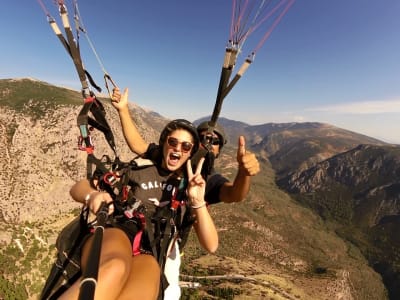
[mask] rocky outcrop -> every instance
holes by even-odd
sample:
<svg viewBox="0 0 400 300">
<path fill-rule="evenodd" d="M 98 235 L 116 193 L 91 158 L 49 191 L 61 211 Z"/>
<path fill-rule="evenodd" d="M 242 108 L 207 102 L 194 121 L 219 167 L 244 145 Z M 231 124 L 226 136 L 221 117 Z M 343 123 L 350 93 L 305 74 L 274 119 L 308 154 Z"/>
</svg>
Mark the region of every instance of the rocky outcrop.
<svg viewBox="0 0 400 300">
<path fill-rule="evenodd" d="M 333 203 L 341 198 L 346 198 L 353 210 L 351 214 L 356 224 L 373 226 L 379 223 L 382 218 L 388 215 L 395 215 L 400 213 L 400 174 L 398 170 L 400 169 L 400 147 L 393 145 L 380 146 L 366 145 L 360 145 L 352 150 L 342 153 L 315 165 L 307 170 L 293 172 L 291 175 L 279 180 L 278 183 L 284 189 L 294 194 L 312 194 L 319 199 L 324 198 L 326 202 Z M 327 194 L 332 195 L 336 195 L 336 197 L 322 197 Z"/>
<path fill-rule="evenodd" d="M 373 267 L 381 274 L 386 285 L 391 299 L 398 299 L 400 293 L 399 284 L 400 264 L 398 259 L 400 243 L 398 236 L 400 213 L 400 146 L 394 145 L 379 146 L 369 145 L 360 145 L 354 149 L 337 155 L 318 164 L 307 170 L 294 172 L 290 175 L 278 180 L 278 184 L 287 191 L 294 194 L 297 199 L 313 209 L 322 216 L 338 223 L 338 232 L 346 239 L 359 246 L 365 256 Z"/>
<path fill-rule="evenodd" d="M 26 112 L 22 113 L 5 107 L 0 107 L 0 131 L 2 160 L 0 160 L 1 173 L 0 178 L 0 217 L 9 222 L 18 222 L 39 220 L 45 217 L 71 211 L 72 208 L 80 207 L 69 197 L 69 189 L 75 181 L 86 176 L 86 152 L 78 150 L 78 137 L 80 133 L 75 121 L 81 106 L 59 105 L 55 109 L 50 108 L 39 118 L 33 116 Z M 109 105 L 105 105 L 109 122 L 114 131 L 119 155 L 122 160 L 129 161 L 135 155 L 127 147 L 121 132 L 118 117 L 114 109 Z M 100 156 L 104 154 L 114 156 L 103 135 L 100 131 L 95 130 L 91 132 L 95 148 L 95 155 Z M 137 110 L 135 114 L 141 131 L 147 140 L 152 141 L 156 140 L 157 132 L 146 124 L 142 118 L 141 111 Z M 24 111 L 29 112 L 29 105 Z"/>
</svg>

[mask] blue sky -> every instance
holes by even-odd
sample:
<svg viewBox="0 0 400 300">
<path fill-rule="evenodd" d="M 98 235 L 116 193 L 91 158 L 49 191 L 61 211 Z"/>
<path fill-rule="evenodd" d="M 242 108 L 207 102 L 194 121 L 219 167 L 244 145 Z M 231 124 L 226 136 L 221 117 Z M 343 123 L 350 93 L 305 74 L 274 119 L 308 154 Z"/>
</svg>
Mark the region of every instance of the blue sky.
<svg viewBox="0 0 400 300">
<path fill-rule="evenodd" d="M 390 142 L 400 143 L 400 0 L 377 0 L 297 0 L 256 55 L 254 62 L 224 101 L 221 116 L 251 124 L 275 122 L 323 122 Z M 185 118 L 192 120 L 212 114 L 231 21 L 232 0 L 155 0 L 151 1 L 113 0 L 79 0 L 79 7 L 83 23 L 105 68 L 121 88 L 130 87 L 130 100 L 141 106 L 155 111 L 169 118 Z M 79 89 L 79 81 L 71 60 L 47 23 L 46 17 L 37 0 L 7 1 L 0 11 L 0 78 L 31 77 L 54 84 Z M 102 80 L 103 73 L 84 36 L 81 36 L 81 50 L 86 68 L 100 85 Z M 49 10 L 61 27 L 59 16 L 52 0 L 43 0 Z M 238 59 L 238 67 L 248 53 L 244 51 Z"/>
</svg>

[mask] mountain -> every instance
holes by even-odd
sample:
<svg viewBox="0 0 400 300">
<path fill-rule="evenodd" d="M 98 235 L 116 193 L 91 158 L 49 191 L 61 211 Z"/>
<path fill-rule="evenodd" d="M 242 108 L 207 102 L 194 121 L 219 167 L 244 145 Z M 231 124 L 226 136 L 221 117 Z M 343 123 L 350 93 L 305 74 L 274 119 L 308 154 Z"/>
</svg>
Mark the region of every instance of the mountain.
<svg viewBox="0 0 400 300">
<path fill-rule="evenodd" d="M 236 142 L 238 133 L 246 135 L 248 148 L 260 156 L 261 172 L 252 179 L 251 190 L 245 202 L 234 204 L 220 204 L 212 206 L 210 210 L 219 231 L 220 247 L 215 255 L 205 255 L 192 235 L 184 251 L 182 279 L 202 283 L 199 289 L 184 289 L 182 299 L 358 299 L 388 299 L 387 292 L 381 277 L 370 265 L 361 247 L 338 233 L 338 227 L 333 218 L 329 220 L 276 185 L 276 169 L 281 177 L 303 169 L 306 163 L 293 157 L 306 149 L 312 141 L 320 144 L 312 154 L 319 163 L 368 140 L 379 146 L 381 142 L 328 125 L 313 123 L 268 124 L 253 126 L 221 118 L 230 142 L 223 150 L 215 165 L 222 174 L 233 180 L 236 170 Z M 0 79 L 0 147 L 3 158 L 0 162 L 0 226 L 0 299 L 35 299 L 42 287 L 54 255 L 54 243 L 60 229 L 79 213 L 80 207 L 69 197 L 69 189 L 76 180 L 86 177 L 86 153 L 78 150 L 77 143 L 79 132 L 76 119 L 82 106 L 80 93 L 31 79 Z M 168 120 L 154 112 L 149 112 L 132 103 L 131 112 L 146 140 L 157 141 L 160 130 Z M 100 99 L 104 105 L 106 116 L 115 136 L 119 157 L 126 161 L 134 156 L 127 147 L 122 136 L 117 115 L 107 99 Z M 105 154 L 114 157 L 101 132 L 94 130 L 92 134 L 96 157 Z M 390 246 L 390 240 L 379 232 L 398 223 L 383 216 L 375 228 L 377 236 Z M 297 164 L 284 163 L 282 156 Z M 284 153 L 283 149 L 293 149 L 291 153 Z M 333 141 L 328 138 L 328 133 L 335 137 Z M 388 266 L 381 263 L 380 268 L 384 269 Z"/>
<path fill-rule="evenodd" d="M 237 145 L 237 137 L 243 134 L 246 138 L 246 144 L 255 152 L 259 153 L 261 157 L 269 160 L 273 166 L 279 178 L 295 170 L 305 170 L 316 163 L 324 160 L 337 154 L 351 149 L 361 144 L 367 144 L 384 145 L 385 143 L 379 140 L 347 130 L 327 124 L 314 122 L 294 123 L 269 123 L 258 125 L 251 125 L 241 122 L 234 121 L 223 118 L 219 118 L 218 123 L 224 127 L 228 140 L 231 145 Z M 205 120 L 209 120 L 210 116 L 195 121 L 195 125 Z"/>
<path fill-rule="evenodd" d="M 395 299 L 400 296 L 400 240 L 398 236 L 400 222 L 400 146 L 396 145 L 361 145 L 353 149 L 336 155 L 304 171 L 297 171 L 286 177 L 278 180 L 278 185 L 295 196 L 301 202 L 310 207 L 325 219 L 333 220 L 342 225 L 337 227 L 337 231 L 340 235 L 356 244 L 361 250 L 378 272 L 382 274 L 384 281 L 389 288 L 391 298 Z"/>
<path fill-rule="evenodd" d="M 237 144 L 237 139 L 239 135 L 246 135 L 245 127 L 251 126 L 246 123 L 232 120 L 222 117 L 218 118 L 218 122 L 224 129 L 225 135 L 226 133 L 227 143 L 230 145 L 236 146 Z M 211 120 L 211 116 L 207 116 L 196 120 L 193 122 L 196 126 L 202 122 Z"/>
</svg>

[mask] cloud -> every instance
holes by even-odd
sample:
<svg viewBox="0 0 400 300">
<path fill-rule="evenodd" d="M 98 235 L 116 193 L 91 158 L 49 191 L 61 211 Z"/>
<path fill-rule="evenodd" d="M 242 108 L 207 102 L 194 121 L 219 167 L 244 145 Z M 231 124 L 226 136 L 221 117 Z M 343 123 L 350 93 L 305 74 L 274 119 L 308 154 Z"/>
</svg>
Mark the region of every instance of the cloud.
<svg viewBox="0 0 400 300">
<path fill-rule="evenodd" d="M 385 101 L 376 101 L 354 102 L 345 104 L 331 105 L 306 109 L 306 111 L 313 112 L 327 112 L 331 113 L 354 114 L 371 114 L 394 113 L 400 113 L 400 100 L 387 100 Z"/>
<path fill-rule="evenodd" d="M 291 117 L 294 118 L 292 119 L 296 122 L 303 122 L 307 120 L 308 119 L 304 116 L 296 115 Z"/>
</svg>

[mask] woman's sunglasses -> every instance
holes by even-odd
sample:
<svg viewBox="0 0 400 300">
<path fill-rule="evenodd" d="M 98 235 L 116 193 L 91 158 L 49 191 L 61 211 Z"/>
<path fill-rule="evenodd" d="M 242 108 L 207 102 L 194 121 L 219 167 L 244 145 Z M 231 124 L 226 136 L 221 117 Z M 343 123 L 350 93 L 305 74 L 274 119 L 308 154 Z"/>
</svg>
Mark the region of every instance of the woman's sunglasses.
<svg viewBox="0 0 400 300">
<path fill-rule="evenodd" d="M 190 142 L 185 141 L 181 142 L 176 138 L 172 137 L 168 137 L 167 140 L 168 145 L 172 147 L 176 147 L 180 144 L 181 144 L 181 148 L 183 152 L 188 152 L 192 150 L 193 144 Z"/>
<path fill-rule="evenodd" d="M 203 144 L 209 144 L 216 145 L 220 145 L 220 141 L 218 137 L 215 137 L 210 134 L 203 134 L 200 136 Z"/>
</svg>

